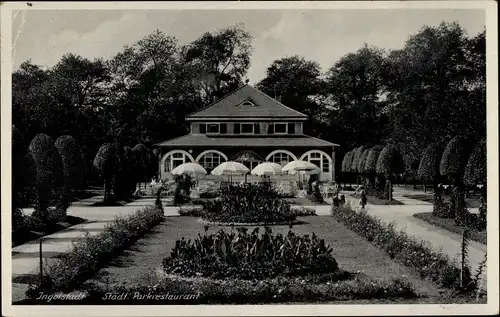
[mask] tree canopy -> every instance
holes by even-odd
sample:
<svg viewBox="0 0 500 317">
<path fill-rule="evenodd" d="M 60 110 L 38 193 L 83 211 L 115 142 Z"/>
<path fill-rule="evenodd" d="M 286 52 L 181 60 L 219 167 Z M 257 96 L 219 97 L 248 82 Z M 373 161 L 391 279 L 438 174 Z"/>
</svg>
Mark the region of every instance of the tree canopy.
<svg viewBox="0 0 500 317">
<path fill-rule="evenodd" d="M 431 144 L 425 149 L 421 159 L 418 171 L 418 175 L 419 179 L 425 182 L 433 183 L 436 182 L 440 175 L 439 167 L 442 157 L 443 149 L 436 143 Z"/>
<path fill-rule="evenodd" d="M 465 169 L 464 178 L 464 183 L 469 186 L 482 185 L 486 186 L 487 169 L 486 150 L 486 140 L 481 140 L 474 148 L 469 158 Z"/>
<path fill-rule="evenodd" d="M 470 148 L 470 144 L 468 139 L 461 136 L 457 136 L 450 141 L 444 150 L 440 164 L 440 174 L 447 177 L 454 182 L 462 182 L 463 180 L 464 170 L 469 158 Z"/>
</svg>

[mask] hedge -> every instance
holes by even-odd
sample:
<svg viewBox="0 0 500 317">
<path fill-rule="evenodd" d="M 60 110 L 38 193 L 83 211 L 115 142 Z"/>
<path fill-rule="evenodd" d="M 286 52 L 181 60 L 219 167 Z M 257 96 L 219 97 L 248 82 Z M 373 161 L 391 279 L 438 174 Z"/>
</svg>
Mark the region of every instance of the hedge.
<svg viewBox="0 0 500 317">
<path fill-rule="evenodd" d="M 427 241 L 417 239 L 409 236 L 403 231 L 397 231 L 394 227 L 394 223 L 386 224 L 382 222 L 379 218 L 373 217 L 362 211 L 355 211 L 349 206 L 332 208 L 332 216 L 351 230 L 363 237 L 387 253 L 390 257 L 395 259 L 402 264 L 412 269 L 423 278 L 430 280 L 438 284 L 439 286 L 455 290 L 464 289 L 460 287 L 460 269 L 454 265 L 446 254 L 434 251 Z M 478 283 L 473 279 L 470 270 L 464 271 L 464 284 L 467 290 L 475 289 Z"/>
<path fill-rule="evenodd" d="M 31 298 L 38 296 L 39 292 L 50 293 L 71 291 L 79 287 L 80 285 L 113 259 L 121 252 L 131 245 L 158 224 L 164 219 L 163 209 L 156 206 L 148 206 L 126 217 L 119 217 L 115 219 L 113 223 L 105 228 L 103 232 L 95 236 L 88 236 L 84 239 L 80 239 L 69 252 L 64 254 L 56 261 L 44 267 L 44 278 L 41 285 L 32 286 L 26 295 Z"/>
</svg>

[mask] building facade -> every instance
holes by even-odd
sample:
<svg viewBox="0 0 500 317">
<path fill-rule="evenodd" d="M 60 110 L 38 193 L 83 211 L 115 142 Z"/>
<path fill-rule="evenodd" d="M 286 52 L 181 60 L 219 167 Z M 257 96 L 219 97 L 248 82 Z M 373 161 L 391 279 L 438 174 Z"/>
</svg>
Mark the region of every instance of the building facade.
<svg viewBox="0 0 500 317">
<path fill-rule="evenodd" d="M 180 137 L 162 142 L 155 145 L 160 149 L 159 170 L 161 179 L 171 178 L 171 171 L 178 165 L 189 162 L 196 162 L 203 166 L 209 172 L 218 165 L 226 161 L 235 161 L 243 163 L 251 170 L 260 163 L 268 161 L 277 163 L 283 166 L 287 163 L 294 160 L 306 160 L 316 165 L 321 169 L 320 180 L 328 181 L 335 179 L 335 148 L 339 145 L 303 134 L 303 123 L 308 120 L 307 116 L 284 105 L 280 102 L 249 85 L 245 85 L 204 108 L 187 116 L 186 120 L 190 123 L 190 133 Z"/>
</svg>

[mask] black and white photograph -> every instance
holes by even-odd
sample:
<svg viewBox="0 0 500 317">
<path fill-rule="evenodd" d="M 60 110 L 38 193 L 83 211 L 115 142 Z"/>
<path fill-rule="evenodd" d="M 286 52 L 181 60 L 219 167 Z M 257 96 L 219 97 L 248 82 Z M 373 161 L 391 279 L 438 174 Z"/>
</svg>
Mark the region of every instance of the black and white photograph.
<svg viewBox="0 0 500 317">
<path fill-rule="evenodd" d="M 2 294 L 4 316 L 241 315 L 307 315 L 482 314 L 498 314 L 498 82 L 497 7 L 494 1 L 447 1 L 439 3 L 409 1 L 307 2 L 63 2 L 2 2 L 1 102 L 2 120 Z"/>
</svg>

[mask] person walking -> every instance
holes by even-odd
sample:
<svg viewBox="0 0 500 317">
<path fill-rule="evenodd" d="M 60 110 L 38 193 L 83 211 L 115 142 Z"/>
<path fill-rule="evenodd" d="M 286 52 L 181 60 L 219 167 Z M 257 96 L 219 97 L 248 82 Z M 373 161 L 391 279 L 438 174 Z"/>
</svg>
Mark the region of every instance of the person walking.
<svg viewBox="0 0 500 317">
<path fill-rule="evenodd" d="M 361 209 L 365 210 L 365 207 L 367 203 L 367 197 L 365 191 L 366 190 L 362 190 L 361 192 L 360 203 Z"/>
</svg>

